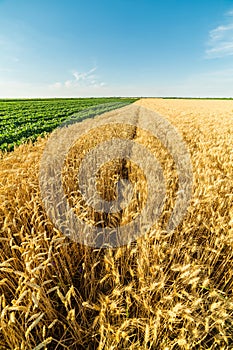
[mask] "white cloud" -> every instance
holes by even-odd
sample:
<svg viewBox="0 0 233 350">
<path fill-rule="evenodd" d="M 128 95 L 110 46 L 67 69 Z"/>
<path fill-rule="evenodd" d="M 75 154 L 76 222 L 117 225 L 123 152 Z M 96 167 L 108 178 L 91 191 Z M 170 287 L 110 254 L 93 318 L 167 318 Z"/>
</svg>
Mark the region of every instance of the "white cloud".
<svg viewBox="0 0 233 350">
<path fill-rule="evenodd" d="M 229 30 L 230 32 L 233 28 L 233 22 L 232 24 L 224 25 L 219 26 L 213 30 L 211 30 L 209 34 L 212 41 L 223 39 L 225 38 L 225 36 L 229 34 Z"/>
<path fill-rule="evenodd" d="M 230 21 L 229 19 L 225 19 L 225 23 L 217 27 L 209 32 L 209 35 L 208 48 L 206 49 L 205 56 L 208 59 L 215 58 L 219 58 L 233 55 L 233 17 L 233 10 L 227 12 L 226 17 L 230 17 Z"/>
<path fill-rule="evenodd" d="M 96 76 L 91 73 L 93 73 L 98 69 L 95 67 L 93 68 L 87 72 L 82 73 L 78 72 L 77 71 L 73 72 L 73 75 L 75 79 L 77 82 L 80 81 L 91 81 L 89 80 L 93 78 Z"/>
<path fill-rule="evenodd" d="M 73 71 L 72 75 L 72 79 L 67 80 L 64 82 L 57 82 L 50 85 L 50 89 L 58 89 L 62 90 L 66 89 L 69 90 L 73 89 L 72 90 L 76 89 L 78 92 L 78 90 L 82 90 L 87 88 L 91 88 L 98 89 L 103 87 L 106 86 L 106 83 L 99 80 L 99 79 L 95 72 L 96 72 L 97 68 L 93 66 L 93 68 L 86 72 Z"/>
</svg>

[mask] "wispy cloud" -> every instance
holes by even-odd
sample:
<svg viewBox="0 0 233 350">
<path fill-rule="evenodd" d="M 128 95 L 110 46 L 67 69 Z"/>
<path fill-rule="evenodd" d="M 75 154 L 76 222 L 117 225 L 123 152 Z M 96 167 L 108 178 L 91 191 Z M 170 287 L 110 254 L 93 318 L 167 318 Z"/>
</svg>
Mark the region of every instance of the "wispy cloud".
<svg viewBox="0 0 233 350">
<path fill-rule="evenodd" d="M 226 57 L 224 56 L 229 56 L 233 55 L 233 10 L 226 12 L 225 19 L 225 23 L 222 24 L 210 31 L 209 34 L 208 46 L 205 53 L 205 57 L 208 59 Z"/>
<path fill-rule="evenodd" d="M 56 83 L 50 85 L 50 88 L 55 89 L 59 89 L 66 88 L 64 89 L 83 88 L 89 88 L 87 87 L 94 88 L 100 88 L 106 86 L 105 82 L 99 80 L 99 78 L 96 73 L 97 69 L 98 68 L 94 67 L 93 68 L 86 72 L 73 71 L 72 74 L 72 78 L 63 82 L 54 82 Z"/>
<path fill-rule="evenodd" d="M 75 77 L 76 82 L 80 82 L 81 81 L 85 82 L 90 81 L 90 80 L 95 78 L 95 76 L 94 72 L 96 72 L 97 68 L 95 67 L 93 68 L 87 72 L 82 73 L 80 72 L 76 72 L 78 71 L 73 72 L 73 76 Z"/>
</svg>

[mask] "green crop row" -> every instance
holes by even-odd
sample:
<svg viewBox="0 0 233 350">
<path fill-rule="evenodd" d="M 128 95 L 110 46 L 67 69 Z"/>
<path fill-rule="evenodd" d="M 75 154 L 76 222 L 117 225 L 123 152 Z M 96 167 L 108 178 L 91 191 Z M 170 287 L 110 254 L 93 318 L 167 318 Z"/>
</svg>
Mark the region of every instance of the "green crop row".
<svg viewBox="0 0 233 350">
<path fill-rule="evenodd" d="M 5 151 L 10 151 L 14 149 L 14 147 L 30 140 L 34 142 L 39 136 L 43 136 L 61 125 L 65 123 L 72 123 L 80 121 L 86 118 L 89 118 L 106 111 L 111 110 L 136 101 L 136 98 L 81 98 L 79 99 L 45 99 L 23 100 L 0 100 L 0 150 Z"/>
</svg>

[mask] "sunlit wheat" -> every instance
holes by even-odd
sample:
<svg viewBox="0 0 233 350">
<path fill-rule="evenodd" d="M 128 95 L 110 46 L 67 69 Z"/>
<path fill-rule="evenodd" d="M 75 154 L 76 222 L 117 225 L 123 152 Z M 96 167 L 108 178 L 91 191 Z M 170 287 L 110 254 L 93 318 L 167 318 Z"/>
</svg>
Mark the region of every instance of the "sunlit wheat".
<svg viewBox="0 0 233 350">
<path fill-rule="evenodd" d="M 146 99 L 136 102 L 166 116 L 176 127 L 184 138 L 191 155 L 194 179 L 193 195 L 187 215 L 173 233 L 167 233 L 164 227 L 176 198 L 177 178 L 172 159 L 157 143 L 142 133 L 137 135 L 139 142 L 144 142 L 157 156 L 163 168 L 167 184 L 166 202 L 162 216 L 148 234 L 130 245 L 112 249 L 95 249 L 76 244 L 60 233 L 48 218 L 42 204 L 39 188 L 39 164 L 47 140 L 40 139 L 36 144 L 21 145 L 12 153 L 2 155 L 0 161 L 0 318 L 0 349 L 28 350 L 53 349 L 135 349 L 233 349 L 233 213 L 232 209 L 233 177 L 233 101 L 209 101 Z M 90 217 L 91 213 L 81 209 L 75 179 L 75 171 L 79 161 L 78 147 L 74 147 L 69 154 L 64 169 L 64 184 L 67 196 L 77 214 L 89 220 L 101 219 Z M 119 175 L 119 163 L 111 163 L 110 169 L 103 168 L 99 180 L 99 191 L 114 198 L 114 170 Z M 111 223 L 130 220 L 132 212 L 137 212 L 147 193 L 141 193 L 139 200 L 132 203 L 131 210 L 124 213 L 125 217 L 113 217 Z M 136 167 L 128 168 L 132 181 L 141 180 L 137 191 L 143 190 L 144 176 Z M 82 146 L 81 154 L 93 141 L 90 137 Z"/>
</svg>

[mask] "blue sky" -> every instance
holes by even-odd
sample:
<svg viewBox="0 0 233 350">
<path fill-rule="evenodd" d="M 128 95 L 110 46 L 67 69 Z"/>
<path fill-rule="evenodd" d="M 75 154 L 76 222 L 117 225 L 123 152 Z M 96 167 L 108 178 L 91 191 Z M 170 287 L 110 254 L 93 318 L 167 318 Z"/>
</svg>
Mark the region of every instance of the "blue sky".
<svg viewBox="0 0 233 350">
<path fill-rule="evenodd" d="M 198 0 L 194 1 L 180 0 L 166 0 L 162 1 L 152 0 L 75 0 L 56 0 L 0 0 L 0 97 L 80 97 L 91 96 L 194 96 L 233 97 L 233 1 L 225 0 Z"/>
</svg>

